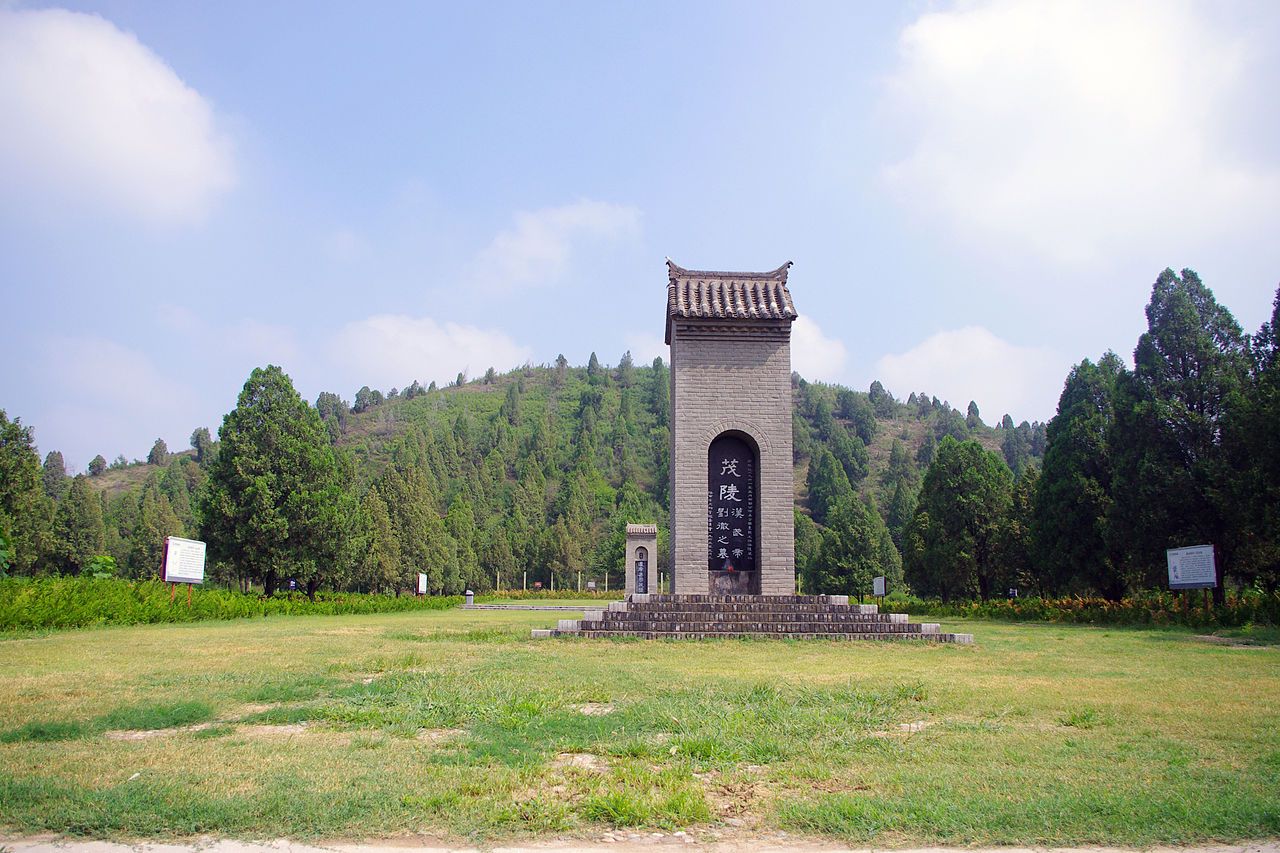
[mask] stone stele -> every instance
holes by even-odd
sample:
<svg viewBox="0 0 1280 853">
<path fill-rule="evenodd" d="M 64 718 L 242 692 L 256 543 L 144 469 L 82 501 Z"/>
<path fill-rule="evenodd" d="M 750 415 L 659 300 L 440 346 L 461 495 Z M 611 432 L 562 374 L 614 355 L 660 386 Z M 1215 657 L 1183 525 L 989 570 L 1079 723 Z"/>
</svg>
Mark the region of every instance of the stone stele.
<svg viewBox="0 0 1280 853">
<path fill-rule="evenodd" d="M 673 594 L 721 594 L 794 595 L 795 589 L 793 525 L 792 419 L 790 345 L 791 323 L 798 317 L 786 284 L 790 262 L 770 272 L 715 272 L 684 269 L 668 259 L 666 342 L 670 345 L 671 419 L 671 496 L 670 515 Z"/>
</svg>

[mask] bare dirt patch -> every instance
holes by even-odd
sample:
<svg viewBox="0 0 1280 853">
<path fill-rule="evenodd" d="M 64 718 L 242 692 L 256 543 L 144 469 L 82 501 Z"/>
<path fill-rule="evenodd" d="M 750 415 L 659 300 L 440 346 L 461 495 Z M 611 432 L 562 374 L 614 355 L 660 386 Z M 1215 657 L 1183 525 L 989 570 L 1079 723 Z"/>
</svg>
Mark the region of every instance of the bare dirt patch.
<svg viewBox="0 0 1280 853">
<path fill-rule="evenodd" d="M 308 729 L 308 722 L 289 724 L 266 724 L 241 726 L 237 727 L 237 734 L 246 735 L 251 737 L 272 738 L 290 737 L 306 733 Z"/>
<path fill-rule="evenodd" d="M 577 707 L 579 713 L 586 716 L 602 716 L 610 714 L 614 712 L 615 708 L 612 704 L 591 702 Z"/>
<path fill-rule="evenodd" d="M 559 753 L 551 763 L 553 768 L 575 768 L 593 772 L 606 772 L 609 764 L 605 758 L 591 753 Z"/>
<path fill-rule="evenodd" d="M 420 729 L 415 736 L 415 740 L 432 744 L 439 743 L 461 737 L 467 734 L 466 730 L 462 729 Z"/>
<path fill-rule="evenodd" d="M 729 827 L 746 827 L 755 826 L 760 822 L 759 811 L 756 806 L 761 797 L 766 793 L 762 786 L 754 781 L 729 781 L 721 779 L 704 780 L 704 788 L 708 804 L 716 816 Z"/>
<path fill-rule="evenodd" d="M 1253 642 L 1247 639 L 1227 637 L 1223 637 L 1214 635 L 1192 635 L 1195 641 L 1232 648 L 1251 648 L 1253 649 L 1265 647 L 1265 643 Z"/>
<path fill-rule="evenodd" d="M 915 733 L 921 732 L 935 724 L 930 721 L 916 721 L 912 722 L 897 724 L 894 728 L 875 731 L 870 734 L 874 737 L 899 737 L 908 736 Z"/>
<path fill-rule="evenodd" d="M 106 732 L 105 736 L 108 740 L 127 741 L 139 741 L 201 731 L 211 728 L 215 723 L 205 723 L 160 729 L 144 730 L 115 730 Z"/>
</svg>

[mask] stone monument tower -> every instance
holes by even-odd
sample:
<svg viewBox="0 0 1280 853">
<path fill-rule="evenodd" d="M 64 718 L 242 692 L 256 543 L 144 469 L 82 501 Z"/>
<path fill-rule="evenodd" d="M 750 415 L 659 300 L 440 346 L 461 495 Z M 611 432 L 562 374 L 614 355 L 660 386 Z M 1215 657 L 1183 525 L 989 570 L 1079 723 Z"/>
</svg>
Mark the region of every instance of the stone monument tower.
<svg viewBox="0 0 1280 853">
<path fill-rule="evenodd" d="M 793 526 L 792 421 L 790 346 L 791 324 L 797 316 L 786 284 L 790 262 L 771 272 L 718 272 L 687 270 L 668 260 L 669 272 L 666 341 L 670 346 L 671 416 L 671 542 L 673 594 L 721 594 L 794 595 L 795 589 Z"/>
<path fill-rule="evenodd" d="M 911 623 L 905 614 L 880 614 L 876 604 L 849 603 L 848 595 L 795 595 L 793 528 L 792 419 L 790 375 L 790 329 L 797 316 L 787 286 L 789 263 L 772 272 L 740 273 L 685 270 L 668 260 L 669 277 L 666 340 L 671 349 L 671 593 L 654 590 L 650 559 L 657 549 L 656 525 L 627 525 L 627 599 L 584 611 L 582 620 L 562 619 L 556 629 L 533 629 L 533 637 L 565 636 L 705 639 L 752 636 L 862 640 L 910 639 L 971 644 L 972 634 L 941 633 L 937 623 Z"/>
</svg>

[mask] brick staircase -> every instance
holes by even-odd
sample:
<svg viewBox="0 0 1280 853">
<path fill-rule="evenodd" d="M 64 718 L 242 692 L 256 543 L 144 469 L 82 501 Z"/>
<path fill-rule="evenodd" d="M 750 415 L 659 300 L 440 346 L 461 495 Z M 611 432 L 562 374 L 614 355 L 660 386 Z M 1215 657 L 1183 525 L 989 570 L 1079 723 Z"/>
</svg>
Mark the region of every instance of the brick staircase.
<svg viewBox="0 0 1280 853">
<path fill-rule="evenodd" d="M 938 623 L 910 623 L 906 614 L 879 613 L 877 605 L 850 604 L 847 596 L 798 596 L 638 594 L 608 605 L 607 609 L 585 609 L 582 620 L 561 619 L 557 629 L 533 629 L 533 637 L 575 636 L 703 639 L 734 637 L 787 637 L 805 639 L 864 640 L 921 640 L 946 643 L 972 644 L 972 634 L 940 633 Z"/>
</svg>

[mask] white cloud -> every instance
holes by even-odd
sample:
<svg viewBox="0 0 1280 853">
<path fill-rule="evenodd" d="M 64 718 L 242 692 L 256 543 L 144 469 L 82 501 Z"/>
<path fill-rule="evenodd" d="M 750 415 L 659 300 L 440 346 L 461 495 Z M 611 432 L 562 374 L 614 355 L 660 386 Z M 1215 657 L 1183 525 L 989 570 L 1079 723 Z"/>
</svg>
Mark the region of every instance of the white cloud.
<svg viewBox="0 0 1280 853">
<path fill-rule="evenodd" d="M 1243 117 L 1271 109 L 1264 84 L 1250 68 L 1261 48 L 1242 33 L 1228 32 L 1209 18 L 1215 6 L 1133 0 L 1051 3 L 992 0 L 924 14 L 901 33 L 899 64 L 886 86 L 887 127 L 905 141 L 906 156 L 883 169 L 882 178 L 905 207 L 937 218 L 963 241 L 977 241 L 1006 251 L 1024 245 L 1056 262 L 1087 262 L 1115 250 L 1183 248 L 1192 240 L 1247 232 L 1270 241 L 1280 203 L 1280 165 L 1251 163 L 1232 143 Z"/>
<path fill-rule="evenodd" d="M 568 269 L 575 249 L 584 241 L 612 242 L 634 238 L 639 234 L 640 211 L 633 207 L 591 200 L 581 200 L 572 204 L 516 214 L 513 228 L 500 232 L 478 256 L 473 266 L 472 277 L 478 285 L 497 290 L 507 290 L 547 283 L 564 274 Z"/>
<path fill-rule="evenodd" d="M 385 314 L 372 316 L 346 325 L 338 333 L 330 355 L 335 367 L 351 382 L 386 390 L 406 385 L 416 379 L 426 384 L 433 380 L 441 384 L 451 382 L 463 370 L 472 378 L 491 366 L 502 372 L 516 367 L 531 359 L 531 350 L 514 342 L 503 332 L 448 322 L 440 323 L 432 318 Z"/>
<path fill-rule="evenodd" d="M 168 65 L 134 37 L 98 16 L 57 9 L 15 10 L 0 8 L 0 115 L 4 128 L 0 141 L 0 195 L 29 207 L 103 208 L 155 221 L 187 220 L 201 216 L 215 196 L 234 185 L 235 171 L 228 138 L 219 130 L 211 104 L 179 78 Z"/>
<path fill-rule="evenodd" d="M 986 422 L 994 425 L 1005 412 L 1011 414 L 1015 420 L 1047 420 L 1053 415 L 1070 363 L 1048 348 L 1010 344 L 982 327 L 972 326 L 938 333 L 904 353 L 885 355 L 876 362 L 875 375 L 891 393 L 902 400 L 915 390 L 946 400 L 963 412 L 970 400 L 976 401 Z"/>
<path fill-rule="evenodd" d="M 825 336 L 818 324 L 808 317 L 802 315 L 795 320 L 792 326 L 791 345 L 792 368 L 808 381 L 841 382 L 844 378 L 847 353 L 845 345 L 838 339 Z"/>
</svg>

